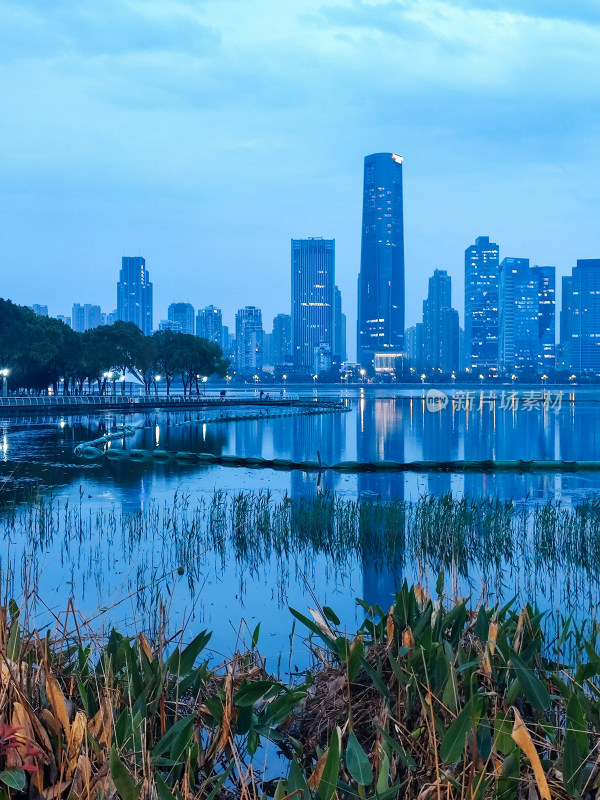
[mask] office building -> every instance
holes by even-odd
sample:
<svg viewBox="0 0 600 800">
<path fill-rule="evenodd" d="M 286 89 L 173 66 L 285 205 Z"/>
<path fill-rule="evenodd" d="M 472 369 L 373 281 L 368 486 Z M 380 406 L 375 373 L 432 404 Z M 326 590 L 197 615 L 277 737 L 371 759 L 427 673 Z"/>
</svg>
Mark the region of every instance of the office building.
<svg viewBox="0 0 600 800">
<path fill-rule="evenodd" d="M 346 317 L 342 310 L 342 299 L 341 292 L 336 285 L 334 291 L 333 329 L 333 353 L 335 358 L 340 362 L 346 361 L 347 352 L 346 351 Z"/>
<path fill-rule="evenodd" d="M 28 307 L 35 313 L 40 316 L 48 317 L 48 309 L 47 305 L 33 304 Z"/>
<path fill-rule="evenodd" d="M 459 368 L 459 321 L 458 312 L 452 308 L 451 287 L 451 279 L 446 270 L 436 269 L 429 281 L 428 297 L 423 304 L 423 349 L 424 364 L 427 368 L 440 371 L 446 375 Z"/>
<path fill-rule="evenodd" d="M 235 356 L 235 368 L 240 375 L 251 376 L 261 371 L 263 366 L 263 339 L 262 314 L 260 309 L 252 306 L 248 306 L 239 310 L 236 315 Z"/>
<path fill-rule="evenodd" d="M 271 336 L 271 363 L 275 366 L 280 366 L 284 365 L 290 361 L 292 352 L 291 321 L 291 316 L 287 314 L 277 314 L 273 320 L 273 328 Z"/>
<path fill-rule="evenodd" d="M 335 245 L 334 240 L 319 238 L 291 240 L 292 306 L 292 352 L 294 366 L 312 371 L 316 350 L 322 345 L 327 345 L 331 350 L 333 343 L 333 311 L 334 291 Z"/>
<path fill-rule="evenodd" d="M 499 364 L 499 246 L 490 242 L 489 236 L 481 236 L 476 239 L 475 244 L 468 247 L 465 252 L 465 323 L 466 367 L 476 371 L 498 371 Z"/>
<path fill-rule="evenodd" d="M 420 373 L 425 367 L 425 338 L 424 325 L 422 322 L 408 328 L 405 333 L 405 341 L 406 353 L 410 369 Z"/>
<path fill-rule="evenodd" d="M 75 303 L 72 308 L 72 326 L 74 331 L 81 332 L 101 326 L 103 323 L 101 307 L 97 305 L 89 304 L 83 304 Z"/>
<path fill-rule="evenodd" d="M 402 174 L 402 157 L 391 153 L 377 153 L 364 158 L 364 177 L 360 273 L 358 281 L 357 360 L 364 367 L 373 366 L 375 352 L 391 349 L 401 351 L 403 347 L 405 303 L 405 288 Z"/>
<path fill-rule="evenodd" d="M 137 325 L 145 335 L 151 335 L 153 327 L 153 299 L 152 292 L 153 288 L 144 258 L 140 257 L 123 257 L 120 273 L 120 279 L 117 285 L 117 314 L 120 321 L 131 322 Z"/>
<path fill-rule="evenodd" d="M 222 320 L 222 313 L 221 309 L 212 305 L 210 305 L 204 308 L 199 309 L 196 318 L 196 335 L 206 339 L 219 345 L 225 353 L 226 347 L 224 345 L 224 334 Z"/>
<path fill-rule="evenodd" d="M 195 308 L 189 303 L 178 302 L 169 304 L 168 311 L 168 320 L 179 324 L 180 331 L 185 334 L 194 335 L 195 331 Z"/>
<path fill-rule="evenodd" d="M 500 359 L 503 370 L 508 371 L 523 369 L 544 373 L 554 368 L 555 358 L 555 301 L 554 297 L 555 275 L 555 267 L 529 267 L 529 259 L 515 258 L 504 258 L 500 266 Z"/>
<path fill-rule="evenodd" d="M 589 373 L 600 374 L 600 259 L 580 259 L 572 270 L 572 275 L 563 279 L 563 286 L 561 320 L 561 344 L 563 348 L 565 365 L 576 374 Z"/>
<path fill-rule="evenodd" d="M 534 266 L 532 269 L 537 276 L 539 305 L 538 315 L 539 329 L 538 327 L 539 343 L 538 365 L 543 374 L 556 367 L 556 346 L 555 342 L 556 332 L 556 307 L 555 296 L 556 268 L 552 266 Z"/>
<path fill-rule="evenodd" d="M 71 327 L 71 317 L 63 315 L 58 315 L 57 314 L 56 319 L 62 322 L 69 327 Z"/>
</svg>

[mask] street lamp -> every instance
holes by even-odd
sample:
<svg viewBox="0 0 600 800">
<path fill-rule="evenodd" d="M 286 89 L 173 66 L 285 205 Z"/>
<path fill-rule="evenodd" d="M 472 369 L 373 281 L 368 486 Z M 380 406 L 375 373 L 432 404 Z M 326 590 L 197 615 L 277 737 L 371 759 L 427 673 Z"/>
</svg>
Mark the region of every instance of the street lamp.
<svg viewBox="0 0 600 800">
<path fill-rule="evenodd" d="M 366 369 L 362 368 L 361 370 L 360 368 L 360 373 L 363 383 L 364 383 L 366 373 Z"/>
<path fill-rule="evenodd" d="M 545 385 L 548 378 L 549 377 L 545 374 L 541 376 L 541 380 L 545 383 L 543 384 Z"/>
<path fill-rule="evenodd" d="M 104 393 L 106 394 L 106 381 L 111 379 L 112 377 L 112 372 L 108 371 L 103 373 L 103 376 L 105 380 L 105 389 Z"/>
<path fill-rule="evenodd" d="M 3 398 L 8 396 L 7 379 L 11 371 L 7 368 L 0 369 L 0 377 L 1 375 L 3 380 L 2 393 Z"/>
<path fill-rule="evenodd" d="M 208 379 L 207 376 L 203 376 L 202 378 L 203 388 L 203 394 L 205 397 L 206 393 L 206 383 Z"/>
<path fill-rule="evenodd" d="M 420 377 L 421 379 L 422 384 L 424 384 L 427 376 L 426 375 L 424 372 Z"/>
<path fill-rule="evenodd" d="M 126 379 L 125 375 L 122 375 L 120 379 L 122 387 L 121 391 L 121 395 L 125 393 L 125 383 Z"/>
<path fill-rule="evenodd" d="M 484 376 L 483 374 L 480 374 L 479 377 L 481 384 L 483 384 Z"/>
<path fill-rule="evenodd" d="M 155 375 L 155 390 L 157 398 L 158 396 L 158 384 L 161 379 L 161 376 L 159 375 Z"/>
</svg>

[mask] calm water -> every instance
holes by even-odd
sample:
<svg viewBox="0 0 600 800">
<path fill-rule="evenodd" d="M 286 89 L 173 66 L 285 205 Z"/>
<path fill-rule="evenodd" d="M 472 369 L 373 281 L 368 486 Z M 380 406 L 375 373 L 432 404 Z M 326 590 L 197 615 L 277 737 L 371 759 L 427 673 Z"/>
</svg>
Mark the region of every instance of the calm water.
<svg viewBox="0 0 600 800">
<path fill-rule="evenodd" d="M 460 398 L 457 407 L 431 412 L 419 388 L 412 399 L 389 387 L 350 388 L 343 390 L 307 390 L 307 396 L 340 397 L 351 407 L 350 413 L 201 424 L 210 412 L 156 412 L 140 415 L 103 414 L 94 416 L 0 418 L 0 483 L 4 496 L 15 493 L 24 501 L 32 490 L 49 500 L 62 534 L 43 544 L 30 541 L 24 526 L 3 530 L 2 571 L 11 563 L 15 571 L 13 592 L 18 594 L 26 580 L 52 608 L 63 609 L 70 594 L 86 614 L 120 603 L 98 620 L 127 627 L 145 625 L 158 595 L 170 602 L 174 623 L 191 616 L 190 626 L 216 629 L 215 646 L 224 652 L 232 648 L 242 617 L 251 629 L 262 619 L 263 648 L 268 652 L 286 651 L 291 622 L 285 603 L 304 610 L 315 601 L 332 606 L 350 627 L 355 622 L 354 597 L 361 596 L 388 606 L 395 583 L 405 577 L 433 578 L 412 563 L 382 564 L 345 554 L 340 560 L 321 552 L 290 554 L 285 564 L 271 556 L 248 564 L 231 554 L 204 553 L 193 581 L 190 576 L 158 578 L 177 567 L 177 554 L 169 552 L 167 531 L 140 538 L 133 547 L 120 530 L 121 514 L 150 514 L 172 504 L 174 496 L 188 508 L 210 500 L 214 491 L 264 490 L 297 498 L 331 491 L 348 498 L 363 496 L 415 500 L 426 494 L 501 498 L 531 505 L 553 498 L 575 503 L 598 492 L 600 473 L 527 475 L 441 474 L 347 475 L 331 473 L 313 474 L 165 463 L 77 459 L 73 447 L 127 423 L 139 426 L 134 436 L 111 446 L 312 460 L 319 454 L 324 461 L 527 459 L 600 460 L 600 404 L 585 389 L 559 398 L 554 389 L 545 404 L 536 396 L 521 394 L 516 404 L 500 399 L 493 405 L 476 390 L 471 404 Z M 569 576 L 561 575 L 548 586 L 545 574 L 524 574 L 513 563 L 491 591 L 508 595 L 535 590 L 550 609 L 564 602 L 565 594 L 574 598 Z M 474 562 L 460 588 L 478 595 L 487 565 Z M 142 604 L 120 601 L 137 587 L 150 584 Z M 582 604 L 596 604 L 595 592 L 581 578 Z M 114 517 L 112 528 L 97 523 L 99 510 Z M 77 520 L 65 513 L 65 507 L 79 513 Z M 80 528 L 84 517 L 89 530 Z"/>
</svg>

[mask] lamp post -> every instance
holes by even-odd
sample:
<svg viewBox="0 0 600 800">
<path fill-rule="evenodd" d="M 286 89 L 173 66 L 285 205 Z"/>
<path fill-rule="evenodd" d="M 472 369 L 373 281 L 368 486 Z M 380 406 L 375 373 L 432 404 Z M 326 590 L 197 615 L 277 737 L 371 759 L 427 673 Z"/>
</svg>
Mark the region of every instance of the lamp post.
<svg viewBox="0 0 600 800">
<path fill-rule="evenodd" d="M 362 368 L 360 369 L 360 373 L 362 380 L 363 384 L 364 383 L 366 374 L 366 369 Z"/>
<path fill-rule="evenodd" d="M 122 388 L 121 389 L 121 393 L 122 395 L 125 394 L 125 383 L 126 379 L 125 375 L 122 375 L 120 379 Z"/>
<path fill-rule="evenodd" d="M 7 368 L 3 368 L 5 369 L 0 370 L 0 374 L 3 380 L 2 385 L 2 397 L 8 397 L 8 392 L 7 379 L 11 371 Z"/>
<path fill-rule="evenodd" d="M 161 376 L 159 375 L 155 375 L 155 391 L 157 398 L 158 396 L 158 385 L 161 379 Z"/>
<path fill-rule="evenodd" d="M 206 394 L 206 384 L 208 379 L 207 376 L 203 376 L 202 378 L 203 388 L 203 396 L 207 395 Z"/>
</svg>

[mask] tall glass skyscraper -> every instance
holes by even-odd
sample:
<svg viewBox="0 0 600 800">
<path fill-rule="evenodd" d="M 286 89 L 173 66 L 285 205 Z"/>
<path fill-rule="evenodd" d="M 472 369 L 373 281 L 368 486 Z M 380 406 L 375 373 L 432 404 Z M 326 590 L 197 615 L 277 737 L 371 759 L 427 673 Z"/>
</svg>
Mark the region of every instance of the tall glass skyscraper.
<svg viewBox="0 0 600 800">
<path fill-rule="evenodd" d="M 373 365 L 375 353 L 391 348 L 400 351 L 403 347 L 405 319 L 405 277 L 403 215 L 402 157 L 392 153 L 376 153 L 364 158 L 363 215 L 362 220 L 361 260 L 358 287 L 357 361 L 366 367 Z"/>
<path fill-rule="evenodd" d="M 561 321 L 561 343 L 564 347 L 566 364 L 576 373 L 589 372 L 600 375 L 600 259 L 579 259 L 576 266 L 572 269 L 572 276 L 563 279 L 563 291 Z"/>
<path fill-rule="evenodd" d="M 143 257 L 123 257 L 119 281 L 117 285 L 117 312 L 119 320 L 136 324 L 145 335 L 151 335 L 153 324 L 153 307 L 152 284 L 149 279 L 149 274 Z"/>
<path fill-rule="evenodd" d="M 195 326 L 195 311 L 193 305 L 189 303 L 179 302 L 169 304 L 168 311 L 168 320 L 179 324 L 181 333 L 193 335 Z"/>
<path fill-rule="evenodd" d="M 333 349 L 333 311 L 335 275 L 335 239 L 310 238 L 299 240 L 291 240 L 292 352 L 294 366 L 310 370 L 314 370 L 315 352 L 322 346 L 328 347 L 330 355 Z"/>
<path fill-rule="evenodd" d="M 475 370 L 498 370 L 499 364 L 499 285 L 500 281 L 499 262 L 499 246 L 491 242 L 488 236 L 481 236 L 476 239 L 475 244 L 468 247 L 465 252 L 465 344 L 467 349 L 465 361 L 468 368 Z"/>
</svg>

